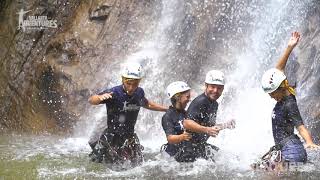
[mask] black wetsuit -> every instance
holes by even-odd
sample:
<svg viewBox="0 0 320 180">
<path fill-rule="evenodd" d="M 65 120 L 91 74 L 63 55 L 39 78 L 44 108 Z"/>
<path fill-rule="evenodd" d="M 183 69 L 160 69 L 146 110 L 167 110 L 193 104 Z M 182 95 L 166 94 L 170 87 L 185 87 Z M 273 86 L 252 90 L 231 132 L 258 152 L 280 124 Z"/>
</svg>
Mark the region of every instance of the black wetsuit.
<svg viewBox="0 0 320 180">
<path fill-rule="evenodd" d="M 101 162 L 102 161 L 109 163 L 113 163 L 118 161 L 127 160 L 140 161 L 137 163 L 140 163 L 142 156 L 141 151 L 143 147 L 139 144 L 139 140 L 135 133 L 134 129 L 140 108 L 141 107 L 145 107 L 147 103 L 147 99 L 145 98 L 143 89 L 139 87 L 136 89 L 132 96 L 128 95 L 123 88 L 123 85 L 119 85 L 114 87 L 110 89 L 106 89 L 99 93 L 99 95 L 112 92 L 112 98 L 103 101 L 99 104 L 106 104 L 107 112 L 107 126 L 103 132 L 97 132 L 101 134 L 100 135 L 98 140 L 89 142 L 89 143 L 93 150 L 91 154 L 93 161 Z"/>
</svg>

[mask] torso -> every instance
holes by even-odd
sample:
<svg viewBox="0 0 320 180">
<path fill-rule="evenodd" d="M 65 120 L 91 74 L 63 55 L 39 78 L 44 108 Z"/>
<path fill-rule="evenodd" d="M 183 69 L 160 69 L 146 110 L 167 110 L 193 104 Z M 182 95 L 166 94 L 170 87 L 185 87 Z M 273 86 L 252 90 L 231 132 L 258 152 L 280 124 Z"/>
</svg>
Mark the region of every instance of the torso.
<svg viewBox="0 0 320 180">
<path fill-rule="evenodd" d="M 108 124 L 107 122 L 108 131 L 114 133 L 122 135 L 123 134 L 134 134 L 134 129 L 140 108 L 146 105 L 146 99 L 144 95 L 144 92 L 142 88 L 138 87 L 132 96 L 129 96 L 124 90 L 122 85 L 119 86 L 115 86 L 109 90 L 106 90 L 98 94 L 102 94 L 106 92 L 113 92 L 112 97 L 113 98 L 101 103 L 105 103 L 107 108 Z"/>
<path fill-rule="evenodd" d="M 190 105 L 187 111 L 188 117 L 188 119 L 194 120 L 194 121 L 203 126 L 210 127 L 215 125 L 216 123 L 216 116 L 218 108 L 218 104 L 216 101 L 212 101 L 203 93 L 193 100 Z M 192 133 L 192 142 L 199 143 L 205 142 L 207 141 L 209 137 L 207 134 L 201 133 Z"/>
<path fill-rule="evenodd" d="M 299 125 L 303 125 L 303 123 L 297 104 L 295 97 L 292 95 L 288 96 L 287 96 L 282 100 L 278 102 L 277 102 L 273 110 L 272 117 L 272 124 L 273 134 L 274 140 L 276 144 L 280 143 L 283 139 L 288 137 L 294 134 L 294 127 L 298 127 Z"/>
<path fill-rule="evenodd" d="M 173 135 L 179 135 L 183 133 L 184 131 L 183 124 L 183 120 L 186 119 L 186 112 L 183 110 L 180 111 L 172 107 L 170 107 L 168 111 L 163 115 L 162 120 L 162 126 L 165 132 L 166 136 Z M 168 144 L 168 146 L 166 150 L 170 155 L 175 155 L 178 150 L 178 148 L 179 144 Z"/>
</svg>

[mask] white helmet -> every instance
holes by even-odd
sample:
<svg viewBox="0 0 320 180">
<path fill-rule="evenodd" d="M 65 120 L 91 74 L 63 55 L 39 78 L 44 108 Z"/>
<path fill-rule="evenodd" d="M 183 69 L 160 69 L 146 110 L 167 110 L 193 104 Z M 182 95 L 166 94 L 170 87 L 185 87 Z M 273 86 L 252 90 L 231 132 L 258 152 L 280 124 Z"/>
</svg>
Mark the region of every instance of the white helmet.
<svg viewBox="0 0 320 180">
<path fill-rule="evenodd" d="M 175 94 L 186 91 L 191 89 L 188 85 L 188 84 L 182 81 L 177 81 L 175 82 L 171 82 L 173 83 L 169 84 L 166 90 L 167 94 L 169 98 L 169 99 L 173 97 Z"/>
<path fill-rule="evenodd" d="M 223 72 L 216 70 L 213 70 L 209 71 L 206 75 L 205 83 L 209 84 L 224 85 L 225 83 L 224 76 Z"/>
<path fill-rule="evenodd" d="M 262 78 L 262 87 L 265 93 L 271 93 L 275 91 L 281 84 L 286 78 L 285 74 L 281 71 L 279 69 L 273 68 L 265 72 Z"/>
<path fill-rule="evenodd" d="M 122 77 L 133 79 L 141 79 L 142 77 L 142 68 L 140 64 L 138 63 L 127 63 L 125 66 L 124 71 L 123 69 Z"/>
</svg>

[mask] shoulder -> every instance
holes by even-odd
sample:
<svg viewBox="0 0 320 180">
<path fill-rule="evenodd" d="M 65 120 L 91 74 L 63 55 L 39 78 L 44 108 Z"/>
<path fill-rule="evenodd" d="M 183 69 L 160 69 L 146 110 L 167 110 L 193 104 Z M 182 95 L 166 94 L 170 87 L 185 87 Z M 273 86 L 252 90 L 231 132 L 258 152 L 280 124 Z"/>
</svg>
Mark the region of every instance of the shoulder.
<svg viewBox="0 0 320 180">
<path fill-rule="evenodd" d="M 162 119 L 167 119 L 171 117 L 174 113 L 173 109 L 170 107 L 165 113 L 162 117 Z"/>
<path fill-rule="evenodd" d="M 296 107 L 297 106 L 297 102 L 295 96 L 293 95 L 289 95 L 291 96 L 287 96 L 284 101 L 284 103 L 285 107 L 291 109 L 289 108 Z"/>
<path fill-rule="evenodd" d="M 202 106 L 204 106 L 210 103 L 210 102 L 207 97 L 206 97 L 204 93 L 198 96 L 190 103 L 190 107 L 197 106 L 197 107 Z"/>
<path fill-rule="evenodd" d="M 162 121 L 168 121 L 174 118 L 175 117 L 176 117 L 177 112 L 173 109 L 175 108 L 170 107 L 165 113 L 162 118 Z"/>
<path fill-rule="evenodd" d="M 140 97 L 144 97 L 145 95 L 143 88 L 139 87 L 138 86 L 135 92 L 135 94 L 139 96 Z"/>
<path fill-rule="evenodd" d="M 143 88 L 139 87 L 137 87 L 137 92 L 139 93 L 143 93 L 144 95 L 144 91 Z"/>
<path fill-rule="evenodd" d="M 115 86 L 110 89 L 112 91 L 118 91 L 123 90 L 123 86 L 121 85 L 117 85 L 119 86 Z"/>
</svg>

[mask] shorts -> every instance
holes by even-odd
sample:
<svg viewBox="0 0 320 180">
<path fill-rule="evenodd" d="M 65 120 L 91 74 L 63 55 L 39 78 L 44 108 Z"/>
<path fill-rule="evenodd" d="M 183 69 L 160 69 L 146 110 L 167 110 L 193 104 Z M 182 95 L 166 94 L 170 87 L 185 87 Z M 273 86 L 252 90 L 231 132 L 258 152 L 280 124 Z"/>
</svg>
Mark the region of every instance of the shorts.
<svg viewBox="0 0 320 180">
<path fill-rule="evenodd" d="M 306 162 L 307 160 L 307 154 L 302 142 L 299 140 L 301 139 L 293 138 L 286 142 L 286 143 L 283 147 L 281 151 L 282 155 L 282 159 L 285 161 L 292 162 Z"/>
</svg>

